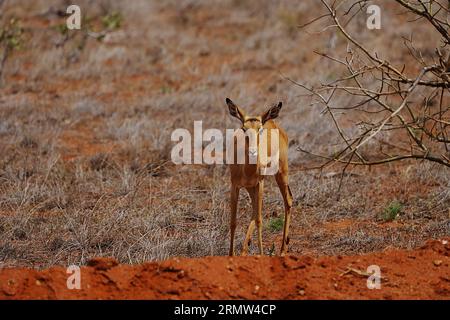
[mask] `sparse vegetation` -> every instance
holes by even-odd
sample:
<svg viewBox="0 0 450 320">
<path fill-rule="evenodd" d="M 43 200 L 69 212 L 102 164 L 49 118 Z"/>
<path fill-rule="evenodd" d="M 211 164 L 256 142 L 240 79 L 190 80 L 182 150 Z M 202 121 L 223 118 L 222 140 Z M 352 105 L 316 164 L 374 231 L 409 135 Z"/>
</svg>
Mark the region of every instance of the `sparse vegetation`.
<svg viewBox="0 0 450 320">
<path fill-rule="evenodd" d="M 90 6 L 95 10 L 90 10 L 82 16 L 81 29 L 79 30 L 69 30 L 65 20 L 61 20 L 50 29 L 56 30 L 59 34 L 60 38 L 53 42 L 56 48 L 64 48 L 66 64 L 70 64 L 79 61 L 82 52 L 86 47 L 90 39 L 102 42 L 111 33 L 119 30 L 122 26 L 124 19 L 121 12 L 113 9 L 110 2 L 108 5 L 100 4 L 98 8 L 94 5 Z"/>
<path fill-rule="evenodd" d="M 271 232 L 278 232 L 282 230 L 284 222 L 284 219 L 281 215 L 280 217 L 270 218 L 268 224 L 268 228 L 270 231 Z"/>
<path fill-rule="evenodd" d="M 0 28 L 0 44 L 5 48 L 11 50 L 18 49 L 20 46 L 22 41 L 23 31 L 18 20 L 15 18 L 11 18 L 4 26 Z"/>
<path fill-rule="evenodd" d="M 3 22 L 0 14 L 0 86 L 2 82 L 3 71 L 6 62 L 10 54 L 15 50 L 19 49 L 22 43 L 23 39 L 23 29 L 21 28 L 19 20 L 15 18 L 11 18 L 7 21 Z"/>
<path fill-rule="evenodd" d="M 122 24 L 123 20 L 123 17 L 121 13 L 116 11 L 111 13 L 107 14 L 101 18 L 103 25 L 104 28 L 108 30 L 115 30 L 120 28 Z"/>
</svg>

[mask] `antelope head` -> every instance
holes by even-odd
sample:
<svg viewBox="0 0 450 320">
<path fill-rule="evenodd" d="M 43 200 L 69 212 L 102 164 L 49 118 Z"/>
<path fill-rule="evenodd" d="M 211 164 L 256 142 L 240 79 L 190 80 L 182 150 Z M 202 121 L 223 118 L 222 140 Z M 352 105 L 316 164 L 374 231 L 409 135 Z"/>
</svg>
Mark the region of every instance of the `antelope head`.
<svg viewBox="0 0 450 320">
<path fill-rule="evenodd" d="M 245 111 L 228 98 L 226 98 L 226 103 L 227 103 L 230 115 L 240 120 L 241 124 L 241 130 L 248 136 L 250 140 L 248 144 L 246 142 L 246 148 L 248 148 L 248 154 L 251 159 L 258 159 L 257 162 L 259 165 L 260 161 L 258 158 L 258 151 L 260 147 L 261 138 L 264 130 L 264 125 L 269 121 L 277 118 L 282 107 L 282 101 L 270 108 L 265 112 L 262 115 L 254 116 L 247 115 Z"/>
</svg>

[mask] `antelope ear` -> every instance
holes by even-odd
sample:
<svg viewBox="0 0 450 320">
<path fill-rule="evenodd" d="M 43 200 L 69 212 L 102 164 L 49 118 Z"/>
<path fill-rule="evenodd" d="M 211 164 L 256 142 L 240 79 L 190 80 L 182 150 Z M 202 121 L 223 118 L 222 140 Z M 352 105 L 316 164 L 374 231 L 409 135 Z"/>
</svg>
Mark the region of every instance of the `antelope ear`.
<svg viewBox="0 0 450 320">
<path fill-rule="evenodd" d="M 282 107 L 282 102 L 280 102 L 276 105 L 275 105 L 266 111 L 262 116 L 262 122 L 263 124 L 268 121 L 277 118 L 279 115 L 279 113 Z"/>
<path fill-rule="evenodd" d="M 244 122 L 245 117 L 245 113 L 242 109 L 237 106 L 228 98 L 226 98 L 226 103 L 227 103 L 230 115 L 238 119 L 242 122 Z"/>
</svg>

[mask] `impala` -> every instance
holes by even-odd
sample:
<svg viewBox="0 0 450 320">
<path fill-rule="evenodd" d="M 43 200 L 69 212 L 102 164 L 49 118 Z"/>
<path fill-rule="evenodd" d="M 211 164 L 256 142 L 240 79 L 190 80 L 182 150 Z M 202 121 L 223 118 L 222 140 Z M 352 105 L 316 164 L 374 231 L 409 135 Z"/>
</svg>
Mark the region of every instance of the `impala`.
<svg viewBox="0 0 450 320">
<path fill-rule="evenodd" d="M 230 244 L 229 255 L 234 256 L 234 240 L 236 227 L 237 209 L 239 194 L 241 188 L 245 188 L 250 196 L 253 210 L 251 220 L 247 230 L 241 253 L 241 255 L 247 255 L 252 235 L 256 224 L 257 231 L 259 254 L 263 255 L 262 228 L 262 205 L 264 181 L 263 167 L 267 165 L 267 157 L 259 153 L 261 140 L 259 133 L 268 132 L 265 143 L 269 146 L 278 141 L 277 156 L 277 169 L 274 173 L 276 181 L 283 197 L 285 212 L 283 235 L 280 253 L 283 256 L 287 251 L 287 246 L 289 242 L 288 234 L 293 200 L 292 194 L 288 182 L 288 137 L 284 130 L 275 123 L 273 119 L 277 118 L 282 107 L 281 101 L 259 116 L 248 116 L 244 110 L 236 105 L 227 97 L 226 102 L 230 114 L 241 122 L 241 128 L 243 132 L 251 131 L 256 133 L 256 149 L 251 146 L 250 139 L 246 139 L 244 145 L 239 145 L 236 140 L 232 143 L 236 154 L 239 148 L 245 147 L 244 153 L 246 158 L 245 164 L 236 163 L 230 164 L 231 182 L 231 206 L 230 229 Z M 250 163 L 249 157 L 257 152 L 256 162 Z M 271 134 L 273 129 L 277 134 Z M 272 150 L 268 146 L 265 150 Z M 275 154 L 268 154 L 270 158 Z M 274 142 L 273 139 L 279 139 Z"/>
</svg>

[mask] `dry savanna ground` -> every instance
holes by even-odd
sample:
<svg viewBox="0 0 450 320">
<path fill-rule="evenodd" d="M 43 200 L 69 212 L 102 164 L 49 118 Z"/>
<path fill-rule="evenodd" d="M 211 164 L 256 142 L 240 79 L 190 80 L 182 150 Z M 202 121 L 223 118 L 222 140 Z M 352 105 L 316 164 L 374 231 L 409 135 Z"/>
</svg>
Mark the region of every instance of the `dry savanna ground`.
<svg viewBox="0 0 450 320">
<path fill-rule="evenodd" d="M 67 0 L 6 1 L 1 9 L 4 21 L 14 17 L 20 29 L 20 43 L 4 62 L 0 88 L 0 267 L 48 268 L 56 265 L 85 264 L 93 257 L 113 257 L 121 263 L 134 264 L 174 257 L 198 257 L 227 254 L 229 231 L 229 174 L 226 166 L 198 165 L 175 166 L 170 160 L 172 130 L 179 128 L 192 130 L 194 121 L 203 121 L 204 128 L 235 128 L 239 124 L 229 116 L 224 100 L 227 96 L 254 114 L 281 100 L 284 105 L 278 120 L 289 136 L 290 185 L 296 201 L 293 211 L 289 252 L 295 255 L 354 255 L 396 248 L 411 249 L 423 245 L 427 239 L 438 239 L 450 236 L 450 171 L 442 166 L 422 161 L 407 161 L 366 168 L 349 168 L 339 189 L 342 168 L 336 165 L 320 170 L 310 170 L 318 161 L 298 148 L 332 153 L 337 137 L 331 122 L 300 88 L 285 78 L 312 84 L 335 78 L 340 70 L 326 58 L 315 54 L 314 49 L 344 55 L 348 41 L 335 31 L 301 30 L 296 27 L 321 13 L 319 1 L 252 1 L 248 0 L 206 1 L 77 1 L 82 10 L 84 24 L 99 34 L 86 35 L 85 30 L 69 31 L 64 28 Z M 383 30 L 366 30 L 364 17 L 350 27 L 370 46 L 400 64 L 408 49 L 390 40 L 413 34 L 425 48 L 437 46 L 426 23 L 409 24 L 397 16 L 401 9 L 386 1 L 379 1 L 383 7 Z M 264 200 L 264 245 L 266 255 L 278 254 L 283 218 L 283 203 L 275 182 L 268 179 Z M 239 203 L 237 242 L 239 251 L 251 213 L 249 197 L 242 191 Z M 361 151 L 369 155 L 376 151 L 369 145 Z M 255 253 L 257 244 L 253 242 L 250 249 Z"/>
</svg>

